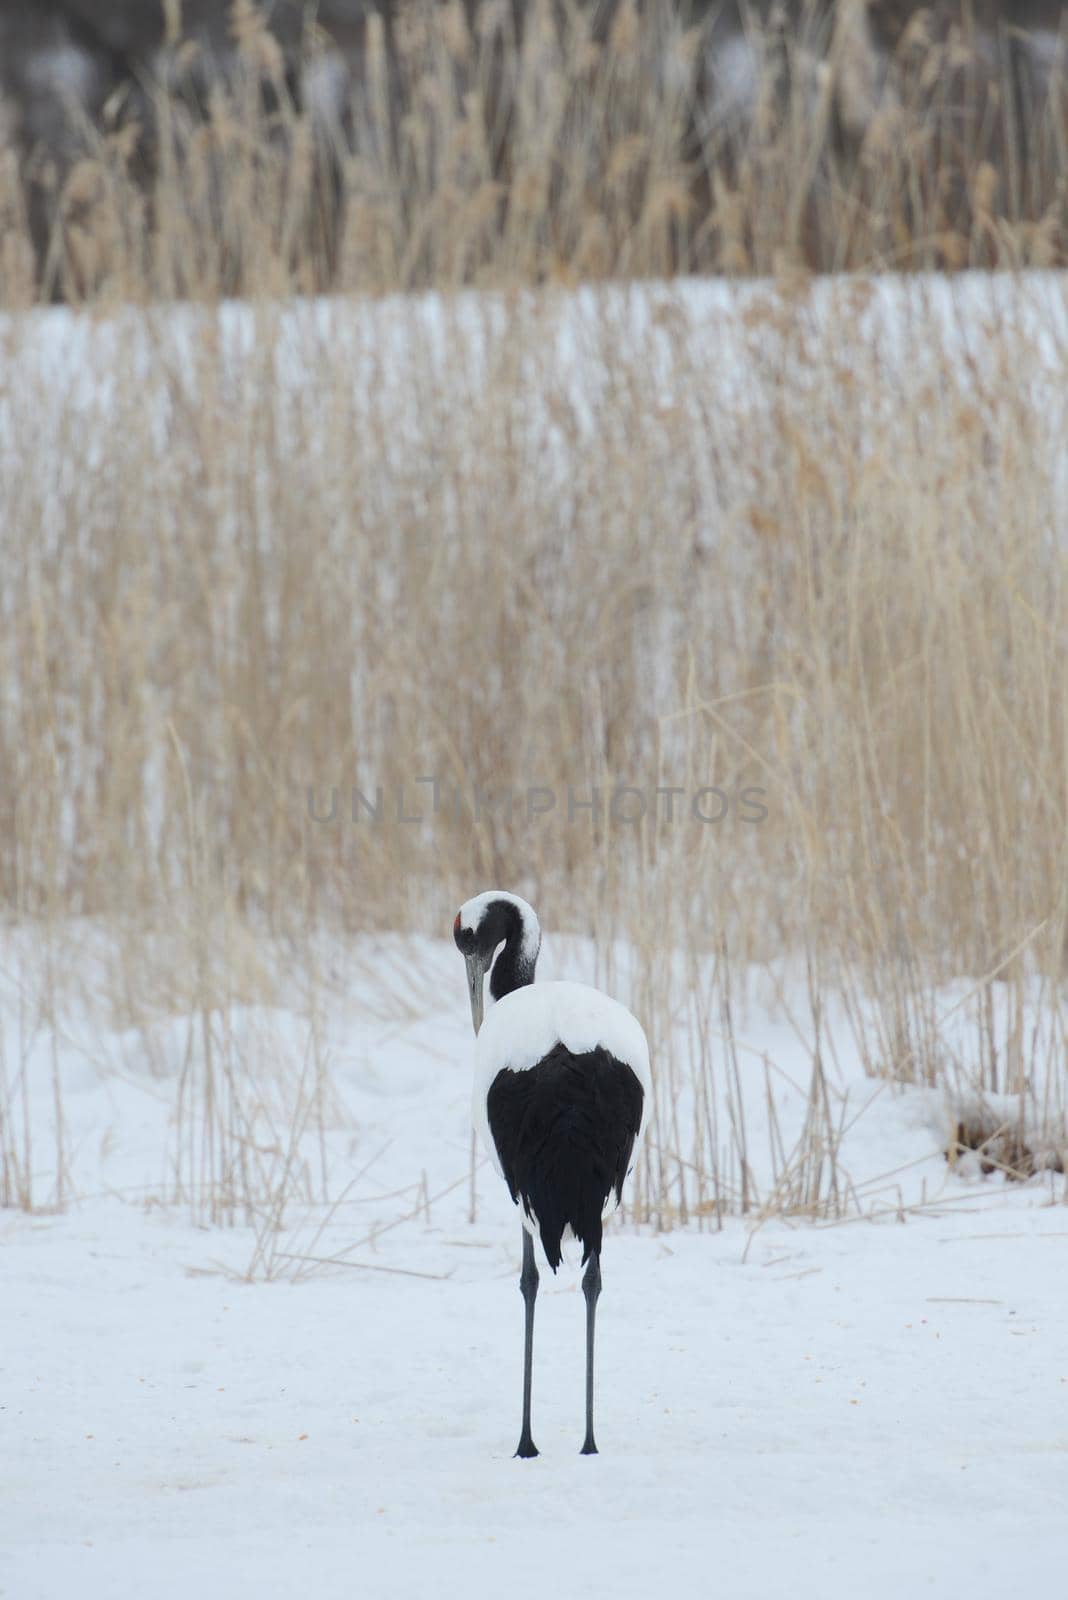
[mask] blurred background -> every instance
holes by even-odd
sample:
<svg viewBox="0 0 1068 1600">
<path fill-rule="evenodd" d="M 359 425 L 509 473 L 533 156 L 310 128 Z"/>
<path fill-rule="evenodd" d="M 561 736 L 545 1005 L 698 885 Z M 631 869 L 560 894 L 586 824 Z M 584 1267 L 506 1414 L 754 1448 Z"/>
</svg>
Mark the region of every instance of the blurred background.
<svg viewBox="0 0 1068 1600">
<path fill-rule="evenodd" d="M 1065 257 L 1064 6 L 1052 0 L 726 0 L 279 0 L 3 0 L 0 4 L 0 142 L 6 152 L 0 214 L 7 242 L 0 296 L 26 298 L 33 282 L 53 296 L 86 297 L 120 281 L 143 292 L 241 291 L 287 271 L 308 285 L 362 287 L 679 271 L 771 272 L 784 256 L 814 270 L 1052 264 Z M 178 207 L 194 236 L 206 242 L 225 211 L 229 251 L 182 262 L 162 214 Z M 266 201 L 274 215 L 248 216 Z"/>
</svg>

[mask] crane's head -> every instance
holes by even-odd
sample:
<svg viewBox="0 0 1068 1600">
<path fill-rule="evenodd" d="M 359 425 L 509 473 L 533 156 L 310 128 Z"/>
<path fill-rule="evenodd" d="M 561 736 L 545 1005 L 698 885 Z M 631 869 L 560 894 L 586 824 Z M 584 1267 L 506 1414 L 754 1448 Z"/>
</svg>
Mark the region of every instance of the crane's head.
<svg viewBox="0 0 1068 1600">
<path fill-rule="evenodd" d="M 456 915 L 453 926 L 454 939 L 466 962 L 473 1025 L 477 1035 L 484 1013 L 484 977 L 490 971 L 490 1000 L 498 1000 L 515 988 L 532 982 L 541 941 L 540 925 L 532 907 L 520 897 L 506 891 L 490 890 L 468 900 Z"/>
</svg>

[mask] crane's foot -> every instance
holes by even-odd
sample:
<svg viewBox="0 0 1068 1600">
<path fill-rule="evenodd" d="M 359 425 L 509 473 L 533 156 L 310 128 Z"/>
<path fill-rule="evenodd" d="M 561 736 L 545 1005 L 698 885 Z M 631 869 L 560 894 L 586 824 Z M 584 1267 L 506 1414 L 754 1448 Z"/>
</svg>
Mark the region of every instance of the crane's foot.
<svg viewBox="0 0 1068 1600">
<path fill-rule="evenodd" d="M 599 1452 L 592 1434 L 587 1434 L 581 1449 L 580 1454 L 584 1455 L 591 1455 L 598 1454 Z"/>
<path fill-rule="evenodd" d="M 515 1454 L 516 1458 L 528 1459 L 539 1456 L 539 1452 L 537 1448 L 529 1434 L 524 1434 L 521 1438 Z"/>
</svg>

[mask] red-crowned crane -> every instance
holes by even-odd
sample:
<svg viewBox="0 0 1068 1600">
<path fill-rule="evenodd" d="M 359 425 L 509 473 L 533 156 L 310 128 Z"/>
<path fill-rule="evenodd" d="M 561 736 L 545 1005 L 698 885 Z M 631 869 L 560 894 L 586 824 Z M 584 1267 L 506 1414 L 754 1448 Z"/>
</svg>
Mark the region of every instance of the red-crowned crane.
<svg viewBox="0 0 1068 1600">
<path fill-rule="evenodd" d="M 473 1104 L 474 1122 L 515 1203 L 522 1205 L 523 1251 L 520 1287 L 526 1307 L 522 1431 L 516 1455 L 524 1458 L 538 1455 L 530 1430 L 534 1309 L 539 1279 L 534 1250 L 536 1232 L 554 1273 L 561 1262 L 561 1241 L 567 1231 L 581 1242 L 586 1320 L 586 1430 L 582 1454 L 597 1454 L 593 1428 L 594 1322 L 601 1281 L 599 1262 L 603 1219 L 614 1199 L 618 1205 L 633 1155 L 643 1136 L 651 1104 L 649 1050 L 641 1024 L 620 1004 L 590 986 L 569 982 L 533 983 L 542 934 L 533 907 L 516 895 L 492 889 L 465 902 L 454 920 L 454 939 L 466 962 L 476 1046 Z M 485 1013 L 484 979 L 488 970 L 490 1007 Z"/>
</svg>

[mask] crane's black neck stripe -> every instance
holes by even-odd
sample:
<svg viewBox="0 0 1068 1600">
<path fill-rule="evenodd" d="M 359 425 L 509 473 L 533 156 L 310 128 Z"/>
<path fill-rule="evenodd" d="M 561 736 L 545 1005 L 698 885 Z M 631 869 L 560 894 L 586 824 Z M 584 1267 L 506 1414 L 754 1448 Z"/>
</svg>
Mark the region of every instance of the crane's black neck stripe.
<svg viewBox="0 0 1068 1600">
<path fill-rule="evenodd" d="M 485 905 L 476 927 L 464 928 L 458 915 L 454 925 L 454 940 L 466 958 L 477 951 L 485 970 L 493 962 L 490 974 L 490 994 L 495 1001 L 534 981 L 540 938 L 536 922 L 528 928 L 519 906 L 510 898 L 494 898 Z M 500 950 L 494 961 L 494 952 Z"/>
<path fill-rule="evenodd" d="M 500 1070 L 487 1093 L 487 1120 L 512 1197 L 536 1221 L 548 1263 L 555 1272 L 561 1261 L 561 1238 L 568 1225 L 583 1245 L 583 1261 L 601 1248 L 603 1210 L 613 1189 L 618 1203 L 641 1123 L 644 1094 L 633 1068 L 600 1046 L 589 1052 L 575 1054 L 559 1043 L 539 1062 L 525 1071 Z"/>
<path fill-rule="evenodd" d="M 514 913 L 514 927 L 510 929 L 504 945 L 494 963 L 490 976 L 490 992 L 495 1002 L 519 988 L 533 983 L 535 978 L 536 954 L 532 959 L 523 947 L 523 932 L 521 920 L 514 908 L 509 908 Z"/>
</svg>

